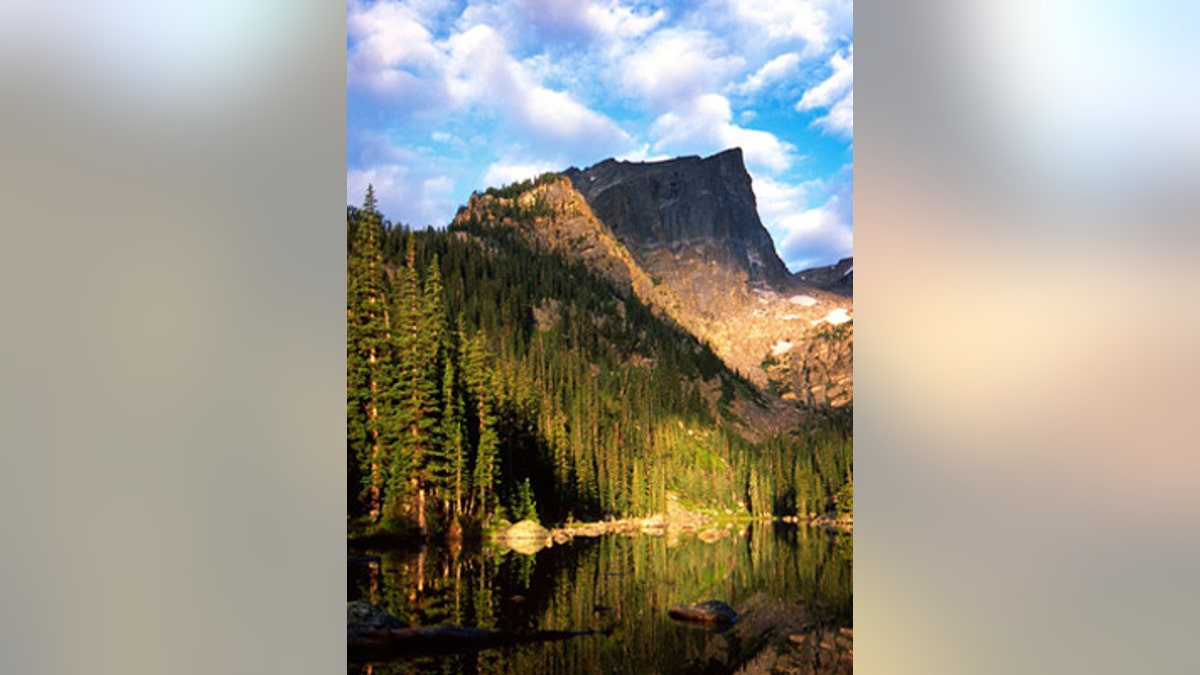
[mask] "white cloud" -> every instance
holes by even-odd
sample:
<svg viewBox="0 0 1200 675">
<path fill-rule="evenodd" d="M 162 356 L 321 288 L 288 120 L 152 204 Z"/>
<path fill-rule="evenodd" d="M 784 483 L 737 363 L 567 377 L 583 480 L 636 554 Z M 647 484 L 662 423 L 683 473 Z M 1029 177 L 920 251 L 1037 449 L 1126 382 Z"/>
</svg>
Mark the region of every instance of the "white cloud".
<svg viewBox="0 0 1200 675">
<path fill-rule="evenodd" d="M 838 36 L 848 33 L 852 22 L 852 0 L 726 0 L 729 12 L 737 22 L 749 28 L 752 35 L 773 42 L 798 42 L 803 45 L 802 56 L 810 59 L 826 52 Z"/>
<path fill-rule="evenodd" d="M 585 166 L 610 156 L 632 161 L 653 161 L 681 155 L 704 155 L 740 146 L 755 182 L 762 218 L 792 269 L 813 259 L 824 265 L 850 249 L 851 221 L 848 176 L 791 186 L 780 177 L 801 159 L 787 128 L 753 129 L 756 119 L 771 125 L 777 118 L 759 106 L 758 96 L 789 97 L 803 117 L 796 127 L 802 135 L 804 122 L 833 136 L 851 136 L 853 121 L 850 3 L 846 0 L 713 0 L 698 8 L 661 9 L 636 0 L 580 0 L 570 5 L 550 0 L 469 0 L 465 5 L 445 0 L 349 0 L 347 75 L 352 116 L 358 120 L 387 120 L 386 126 L 360 129 L 350 137 L 349 203 L 360 202 L 367 183 L 373 183 L 386 216 L 418 226 L 445 224 L 469 190 L 501 185 L 572 165 Z M 800 92 L 815 67 L 823 80 Z"/>
<path fill-rule="evenodd" d="M 791 184 L 760 174 L 754 174 L 753 182 L 759 213 L 764 225 L 770 233 L 781 258 L 792 271 L 831 264 L 852 254 L 853 232 L 852 195 L 854 182 L 848 165 L 828 180 L 813 180 L 798 184 Z"/>
<path fill-rule="evenodd" d="M 760 68 L 738 87 L 739 93 L 746 94 L 754 94 L 766 87 L 785 78 L 795 72 L 801 58 L 799 54 L 794 52 L 789 52 L 774 58 Z"/>
<path fill-rule="evenodd" d="M 803 111 L 829 107 L 852 90 L 853 82 L 853 50 L 852 45 L 845 55 L 840 53 L 833 55 L 829 61 L 831 73 L 827 78 L 806 91 L 796 106 L 798 110 Z"/>
<path fill-rule="evenodd" d="M 430 31 L 423 25 L 421 16 L 412 8 L 392 2 L 381 2 L 368 5 L 352 3 L 347 19 L 347 30 L 352 43 L 348 53 L 347 70 L 349 87 L 364 89 L 377 95 L 400 99 L 412 96 L 427 97 L 430 82 L 444 66 L 446 56 L 436 44 Z"/>
<path fill-rule="evenodd" d="M 520 20 L 520 30 L 531 26 L 545 40 L 589 42 L 598 39 L 628 38 L 644 35 L 662 22 L 666 16 L 663 10 L 647 13 L 639 12 L 616 1 L 582 0 L 575 2 L 563 2 L 559 0 L 519 0 L 514 6 Z"/>
<path fill-rule="evenodd" d="M 597 146 L 621 150 L 630 144 L 629 136 L 612 120 L 580 103 L 567 93 L 544 87 L 535 73 L 511 56 L 503 35 L 490 25 L 475 25 L 436 41 L 413 8 L 390 1 L 366 5 L 352 4 L 348 18 L 348 33 L 353 39 L 348 60 L 349 86 L 365 90 L 387 100 L 402 111 L 441 110 L 465 113 L 475 108 L 491 112 L 502 126 L 519 133 L 541 149 L 555 148 L 569 155 L 584 153 Z"/>
<path fill-rule="evenodd" d="M 669 110 L 703 93 L 720 89 L 730 76 L 745 66 L 745 60 L 738 56 L 720 55 L 725 45 L 704 32 L 666 29 L 651 36 L 640 48 L 621 58 L 617 71 L 624 89 L 655 111 Z"/>
<path fill-rule="evenodd" d="M 843 53 L 835 53 L 829 61 L 831 72 L 827 78 L 805 91 L 795 109 L 802 112 L 820 109 L 827 109 L 827 114 L 814 120 L 815 124 L 836 135 L 849 138 L 853 131 L 853 44 Z"/>
<path fill-rule="evenodd" d="M 795 147 L 780 140 L 769 132 L 744 128 L 731 123 L 732 111 L 728 100 L 719 94 L 703 94 L 660 116 L 651 126 L 651 134 L 656 140 L 653 145 L 653 151 L 680 154 L 696 154 L 720 151 L 732 147 L 741 147 L 747 164 L 752 167 L 764 168 L 776 172 L 786 170 L 794 159 Z"/>
<path fill-rule="evenodd" d="M 422 228 L 428 225 L 442 226 L 448 224 L 449 217 L 455 212 L 457 205 L 452 196 L 454 185 L 449 177 L 442 175 L 430 176 L 428 171 L 419 171 L 409 164 L 382 164 L 358 170 L 352 170 L 347 172 L 347 203 L 360 204 L 369 184 L 374 186 L 379 211 L 394 222 L 403 222 L 416 228 Z"/>
<path fill-rule="evenodd" d="M 501 187 L 516 182 L 536 177 L 543 173 L 561 168 L 554 163 L 545 161 L 535 162 L 524 162 L 507 158 L 491 164 L 484 173 L 482 180 L 482 187 Z"/>
<path fill-rule="evenodd" d="M 543 87 L 528 69 L 507 52 L 503 37 L 489 26 L 477 26 L 455 35 L 447 41 L 450 54 L 448 73 L 448 91 L 457 105 L 479 107 L 500 113 L 500 123 L 518 132 L 537 149 L 570 156 L 590 153 L 593 148 L 622 149 L 631 143 L 629 136 L 612 120 L 573 99 L 569 94 Z"/>
<path fill-rule="evenodd" d="M 803 184 L 797 185 L 785 183 L 758 172 L 753 172 L 753 188 L 760 217 L 777 242 L 782 241 L 782 235 L 787 233 L 783 231 L 777 232 L 773 225 L 788 215 L 801 212 L 807 208 L 807 190 Z"/>
<path fill-rule="evenodd" d="M 853 92 L 840 100 L 830 109 L 826 115 L 817 119 L 814 123 L 832 133 L 841 137 L 850 138 L 853 133 Z"/>
<path fill-rule="evenodd" d="M 853 254 L 853 180 L 846 169 L 826 186 L 820 180 L 783 190 L 783 204 L 777 204 L 768 227 L 777 243 L 777 251 L 792 271 L 831 264 Z M 830 193 L 821 204 L 807 208 L 796 208 L 798 195 L 807 192 L 817 192 L 822 189 Z M 755 187 L 757 194 L 760 182 L 756 180 Z M 765 225 L 769 216 L 763 215 Z"/>
</svg>

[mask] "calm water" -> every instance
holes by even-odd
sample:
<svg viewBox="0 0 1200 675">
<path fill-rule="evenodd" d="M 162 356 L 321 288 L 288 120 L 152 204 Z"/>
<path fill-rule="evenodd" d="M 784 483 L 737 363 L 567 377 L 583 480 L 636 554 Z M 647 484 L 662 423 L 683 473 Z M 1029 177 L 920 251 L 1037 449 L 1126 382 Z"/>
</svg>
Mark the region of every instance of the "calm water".
<svg viewBox="0 0 1200 675">
<path fill-rule="evenodd" d="M 349 598 L 371 600 L 412 626 L 455 624 L 501 630 L 597 630 L 599 634 L 464 654 L 349 666 L 349 673 L 508 673 L 528 675 L 547 673 L 726 673 L 749 665 L 748 672 L 850 673 L 850 633 L 852 606 L 852 538 L 801 525 L 754 523 L 709 544 L 693 535 L 581 538 L 528 555 L 490 548 L 479 551 L 437 549 L 352 552 L 381 556 L 381 565 L 350 566 Z M 736 608 L 742 617 L 730 630 L 719 634 L 672 621 L 667 615 L 671 605 L 719 599 Z"/>
</svg>

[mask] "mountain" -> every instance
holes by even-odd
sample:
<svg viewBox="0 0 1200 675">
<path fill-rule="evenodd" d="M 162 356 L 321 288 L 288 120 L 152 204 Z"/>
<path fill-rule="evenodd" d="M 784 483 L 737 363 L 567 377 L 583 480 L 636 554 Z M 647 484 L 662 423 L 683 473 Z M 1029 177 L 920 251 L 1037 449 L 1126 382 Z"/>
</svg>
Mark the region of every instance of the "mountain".
<svg viewBox="0 0 1200 675">
<path fill-rule="evenodd" d="M 684 264 L 716 265 L 745 276 L 750 284 L 778 287 L 790 281 L 790 274 L 776 253 L 771 237 L 759 219 L 750 176 L 744 166 L 741 149 L 735 148 L 704 159 L 693 156 L 662 162 L 636 163 L 610 159 L 583 170 L 572 168 L 564 172 L 600 220 L 610 226 L 614 233 L 651 274 L 670 271 Z"/>
<path fill-rule="evenodd" d="M 831 267 L 791 274 L 777 254 L 769 234 L 758 216 L 752 182 L 740 149 L 734 148 L 706 158 L 692 156 L 657 162 L 627 162 L 608 159 L 586 169 L 571 168 L 563 173 L 606 229 L 623 245 L 633 262 L 655 281 L 656 292 L 642 297 L 662 309 L 687 330 L 705 341 L 730 367 L 763 388 L 812 403 L 842 405 L 852 400 L 852 258 Z"/>
<path fill-rule="evenodd" d="M 362 208 L 348 207 L 347 416 L 348 513 L 361 531 L 414 531 L 426 536 L 478 531 L 506 518 L 564 519 L 661 513 L 670 499 L 693 507 L 778 515 L 821 512 L 850 481 L 852 301 L 788 273 L 757 216 L 752 185 L 738 150 L 710 157 L 640 164 L 611 161 L 474 193 L 445 230 L 413 231 L 384 221 L 369 190 Z"/>
<path fill-rule="evenodd" d="M 834 265 L 807 269 L 795 274 L 798 279 L 819 288 L 848 297 L 853 297 L 853 258 L 844 258 Z"/>
</svg>

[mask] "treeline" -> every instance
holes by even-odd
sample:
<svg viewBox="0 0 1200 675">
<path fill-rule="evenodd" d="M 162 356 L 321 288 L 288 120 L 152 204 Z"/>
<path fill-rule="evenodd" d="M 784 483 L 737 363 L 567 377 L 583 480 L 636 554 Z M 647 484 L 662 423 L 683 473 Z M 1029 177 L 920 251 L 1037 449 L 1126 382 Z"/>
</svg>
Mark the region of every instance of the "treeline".
<svg viewBox="0 0 1200 675">
<path fill-rule="evenodd" d="M 536 177 L 512 183 L 503 187 L 499 188 L 492 187 L 487 189 L 484 194 L 500 198 L 514 199 L 523 193 L 541 185 L 547 184 L 563 178 L 562 173 L 552 172 L 547 172 Z"/>
<path fill-rule="evenodd" d="M 383 221 L 370 189 L 362 208 L 348 208 L 347 389 L 348 512 L 355 521 L 429 533 L 505 518 L 537 517 L 546 522 L 662 512 L 670 490 L 691 506 L 733 507 L 739 502 L 757 513 L 819 512 L 847 478 L 851 458 L 848 413 L 793 435 L 752 446 L 723 425 L 732 398 L 758 396 L 748 383 L 729 372 L 708 347 L 577 262 L 551 251 L 533 249 L 513 228 L 484 227 L 470 221 L 449 231 L 413 231 Z"/>
</svg>

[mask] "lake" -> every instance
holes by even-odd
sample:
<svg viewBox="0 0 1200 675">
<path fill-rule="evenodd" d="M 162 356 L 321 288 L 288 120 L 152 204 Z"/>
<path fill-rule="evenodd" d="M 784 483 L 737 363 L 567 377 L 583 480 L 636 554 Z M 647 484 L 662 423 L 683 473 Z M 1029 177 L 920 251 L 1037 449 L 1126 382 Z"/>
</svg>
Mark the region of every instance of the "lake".
<svg viewBox="0 0 1200 675">
<path fill-rule="evenodd" d="M 852 535 L 803 525 L 760 521 L 729 526 L 720 538 L 690 534 L 583 537 L 527 555 L 489 545 L 474 551 L 426 546 L 420 550 L 352 550 L 350 554 L 379 556 L 378 563 L 350 565 L 348 599 L 369 600 L 412 626 L 463 625 L 506 631 L 559 630 L 595 630 L 594 634 L 483 651 L 348 665 L 348 674 L 450 673 L 539 675 L 545 673 L 844 673 L 852 673 Z M 670 620 L 669 608 L 710 599 L 725 601 L 740 613 L 739 621 L 722 633 Z"/>
</svg>

